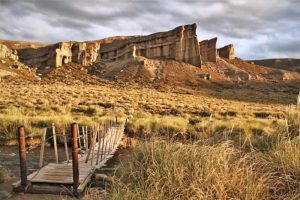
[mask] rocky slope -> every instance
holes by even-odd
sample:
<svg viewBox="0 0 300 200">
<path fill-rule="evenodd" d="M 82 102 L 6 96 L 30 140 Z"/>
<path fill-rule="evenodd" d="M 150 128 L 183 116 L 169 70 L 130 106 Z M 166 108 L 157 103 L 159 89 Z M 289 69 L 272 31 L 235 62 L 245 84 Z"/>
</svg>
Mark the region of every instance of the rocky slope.
<svg viewBox="0 0 300 200">
<path fill-rule="evenodd" d="M 274 59 L 256 60 L 251 60 L 248 62 L 252 63 L 278 69 L 288 70 L 291 71 L 295 71 L 300 72 L 300 59 L 285 58 L 283 59 Z"/>
</svg>

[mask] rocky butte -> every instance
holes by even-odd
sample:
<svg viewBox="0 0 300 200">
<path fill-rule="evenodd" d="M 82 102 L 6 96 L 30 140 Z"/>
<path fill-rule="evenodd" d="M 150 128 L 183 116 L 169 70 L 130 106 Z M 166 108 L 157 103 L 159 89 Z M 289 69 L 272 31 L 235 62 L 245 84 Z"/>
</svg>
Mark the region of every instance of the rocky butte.
<svg viewBox="0 0 300 200">
<path fill-rule="evenodd" d="M 230 60 L 235 59 L 234 47 L 233 44 L 228 44 L 230 45 L 227 45 L 223 47 L 218 49 L 218 54 L 221 58 L 222 57 L 226 58 Z"/>
<path fill-rule="evenodd" d="M 122 60 L 133 59 L 140 56 L 152 59 L 166 59 L 184 62 L 195 66 L 200 67 L 203 62 L 216 62 L 218 55 L 230 59 L 234 57 L 234 52 L 232 44 L 217 50 L 216 46 L 217 38 L 201 41 L 199 44 L 196 33 L 197 25 L 195 24 L 190 24 L 181 26 L 166 32 L 160 32 L 145 36 L 113 37 L 100 40 L 81 42 L 69 41 L 71 42 L 60 42 L 55 44 L 47 45 L 40 47 L 32 47 L 20 48 L 16 50 L 11 50 L 4 46 L 0 46 L 1 54 L 17 56 L 21 62 L 29 66 L 36 67 L 58 67 L 70 62 L 77 63 L 86 66 L 96 62 L 113 62 Z"/>
<path fill-rule="evenodd" d="M 216 62 L 218 54 L 217 55 L 217 50 L 216 46 L 217 42 L 217 37 L 214 38 L 209 40 L 204 40 L 199 43 L 201 57 L 203 62 Z"/>
</svg>

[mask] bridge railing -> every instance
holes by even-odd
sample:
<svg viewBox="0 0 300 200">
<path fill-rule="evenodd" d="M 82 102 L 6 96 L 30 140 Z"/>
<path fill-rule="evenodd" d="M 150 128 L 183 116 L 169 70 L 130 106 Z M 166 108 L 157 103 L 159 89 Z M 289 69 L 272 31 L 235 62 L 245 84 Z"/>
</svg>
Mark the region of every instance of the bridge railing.
<svg viewBox="0 0 300 200">
<path fill-rule="evenodd" d="M 53 144 L 55 164 L 64 163 L 70 164 L 69 151 L 68 145 L 69 139 L 71 139 L 72 149 L 72 158 L 73 180 L 73 189 L 75 193 L 79 185 L 79 168 L 80 163 L 88 164 L 93 168 L 94 168 L 106 162 L 113 155 L 116 150 L 123 135 L 124 128 L 124 124 L 120 124 L 116 121 L 110 120 L 105 120 L 91 127 L 82 125 L 75 123 L 71 124 L 71 128 L 69 134 L 66 127 L 58 134 L 54 123 L 51 127 L 44 128 L 42 136 L 42 140 L 40 146 L 40 152 L 38 169 L 44 166 L 45 149 L 46 143 L 52 140 Z M 21 180 L 21 186 L 25 191 L 28 186 L 27 173 L 26 150 L 26 138 L 34 136 L 32 135 L 25 136 L 24 125 L 18 128 L 19 149 Z M 59 162 L 58 144 L 57 140 L 59 136 L 62 140 L 65 151 L 65 156 L 66 160 L 62 162 Z M 52 135 L 49 137 L 49 132 Z M 37 147 L 31 147 L 32 149 Z"/>
</svg>

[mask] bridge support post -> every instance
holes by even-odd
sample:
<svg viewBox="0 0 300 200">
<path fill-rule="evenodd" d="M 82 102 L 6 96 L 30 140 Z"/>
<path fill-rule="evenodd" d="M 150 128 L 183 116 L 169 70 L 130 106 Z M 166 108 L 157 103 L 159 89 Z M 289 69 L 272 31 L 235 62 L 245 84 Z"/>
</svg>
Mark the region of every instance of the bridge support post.
<svg viewBox="0 0 300 200">
<path fill-rule="evenodd" d="M 77 195 L 77 189 L 79 185 L 79 170 L 78 153 L 78 146 L 77 129 L 77 125 L 78 124 L 74 123 L 71 125 L 72 135 L 72 158 L 73 176 L 73 188 L 76 195 Z"/>
<path fill-rule="evenodd" d="M 20 126 L 18 129 L 18 134 L 19 146 L 19 150 L 20 166 L 21 182 L 21 186 L 25 191 L 28 184 L 27 177 L 27 168 L 26 157 L 26 153 L 25 144 L 26 146 L 25 139 L 24 126 Z"/>
</svg>

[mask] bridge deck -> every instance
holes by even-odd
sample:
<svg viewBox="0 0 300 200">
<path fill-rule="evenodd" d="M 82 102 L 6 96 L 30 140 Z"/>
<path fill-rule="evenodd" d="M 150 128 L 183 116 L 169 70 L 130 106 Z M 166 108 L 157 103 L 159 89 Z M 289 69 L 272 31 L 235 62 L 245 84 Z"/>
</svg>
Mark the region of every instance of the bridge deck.
<svg viewBox="0 0 300 200">
<path fill-rule="evenodd" d="M 84 155 L 79 155 L 79 183 L 78 192 L 82 192 L 91 178 L 96 169 L 104 166 L 108 159 L 112 157 L 116 150 L 118 146 L 122 136 L 123 132 L 122 128 L 118 127 L 112 127 L 108 132 L 107 137 L 104 138 L 104 142 L 100 139 L 100 143 L 96 143 L 93 151 L 91 151 L 89 159 L 86 164 L 87 153 L 82 154 Z M 72 161 L 68 162 L 56 164 L 57 163 L 50 163 L 44 166 L 26 177 L 32 186 L 38 185 L 41 186 L 45 185 L 49 189 L 43 188 L 43 193 L 47 193 L 47 190 L 51 193 L 51 185 L 55 186 L 56 189 L 58 185 L 71 186 L 73 183 L 73 178 Z M 16 188 L 20 187 L 20 181 L 13 184 L 13 187 Z M 32 190 L 28 192 L 37 193 L 41 193 Z M 96 163 L 98 152 L 99 154 L 98 159 L 98 163 Z M 57 191 L 60 193 L 62 191 Z M 105 151 L 101 150 L 105 149 Z"/>
</svg>

